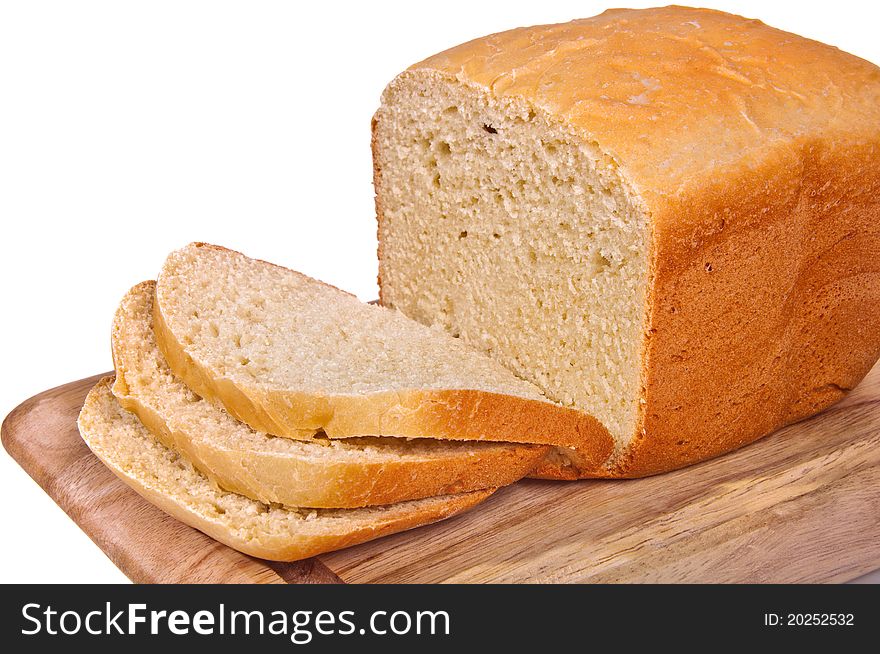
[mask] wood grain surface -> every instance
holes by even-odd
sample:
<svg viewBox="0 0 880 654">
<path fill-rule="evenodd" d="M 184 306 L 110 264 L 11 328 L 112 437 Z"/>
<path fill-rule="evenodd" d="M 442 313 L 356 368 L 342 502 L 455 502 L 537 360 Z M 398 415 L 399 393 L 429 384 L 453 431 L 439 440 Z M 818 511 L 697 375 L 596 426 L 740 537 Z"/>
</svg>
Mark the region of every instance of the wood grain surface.
<svg viewBox="0 0 880 654">
<path fill-rule="evenodd" d="M 231 549 L 174 519 L 147 502 L 122 482 L 93 455 L 79 436 L 75 421 L 88 391 L 106 373 L 46 391 L 28 400 L 11 412 L 2 424 L 2 441 L 5 448 L 31 476 L 88 535 L 131 580 L 142 583 L 278 583 L 339 582 L 338 578 L 316 560 L 293 564 L 276 564 L 253 558 Z"/>
<path fill-rule="evenodd" d="M 502 490 L 476 509 L 453 519 L 294 564 L 269 563 L 235 552 L 155 509 L 107 471 L 80 440 L 75 423 L 83 398 L 100 375 L 44 392 L 17 407 L 2 424 L 4 447 L 132 580 L 139 582 L 363 583 L 370 582 L 843 582 L 880 567 L 880 365 L 844 400 L 820 415 L 787 428 L 730 455 L 676 472 L 641 480 L 561 482 L 526 480 Z"/>
</svg>

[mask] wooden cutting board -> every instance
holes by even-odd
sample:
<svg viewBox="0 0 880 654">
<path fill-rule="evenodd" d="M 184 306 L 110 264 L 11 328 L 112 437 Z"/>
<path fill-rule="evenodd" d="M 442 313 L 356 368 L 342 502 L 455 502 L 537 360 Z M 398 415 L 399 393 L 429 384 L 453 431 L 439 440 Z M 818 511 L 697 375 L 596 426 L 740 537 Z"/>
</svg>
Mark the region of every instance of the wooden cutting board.
<svg viewBox="0 0 880 654">
<path fill-rule="evenodd" d="M 501 490 L 473 511 L 445 521 L 295 564 L 276 564 L 248 557 L 226 547 L 162 513 L 125 486 L 94 457 L 80 439 L 74 422 L 87 392 L 100 375 L 46 391 L 17 407 L 2 424 L 2 442 L 11 455 L 106 553 L 135 582 L 243 582 L 268 583 L 389 582 L 840 582 L 880 568 L 880 363 L 853 393 L 823 414 L 787 428 L 738 452 L 680 471 L 641 480 L 562 482 L 527 480 Z"/>
</svg>

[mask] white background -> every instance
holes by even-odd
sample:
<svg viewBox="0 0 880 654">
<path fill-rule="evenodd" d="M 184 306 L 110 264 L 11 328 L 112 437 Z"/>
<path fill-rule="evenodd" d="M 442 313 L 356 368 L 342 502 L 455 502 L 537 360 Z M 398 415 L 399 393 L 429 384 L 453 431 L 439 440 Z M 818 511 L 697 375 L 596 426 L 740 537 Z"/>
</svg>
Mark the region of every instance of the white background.
<svg viewBox="0 0 880 654">
<path fill-rule="evenodd" d="M 605 2 L 537 0 L 406 2 L 116 2 L 0 2 L 0 194 L 3 374 L 0 378 L 0 417 L 26 398 L 45 389 L 110 369 L 109 324 L 117 302 L 132 284 L 154 276 L 168 251 L 194 240 L 212 241 L 294 268 L 371 299 L 377 295 L 369 123 L 384 84 L 408 65 L 459 42 L 516 26 L 561 21 L 598 14 L 608 6 Z M 0 454 L 0 491 L 3 531 L 0 535 L 0 582 L 125 582 L 125 577 L 4 452 Z M 880 64 L 877 2 L 758 2 L 733 0 L 703 4 L 762 19 L 772 25 L 830 43 Z M 649 6 L 656 3 L 625 0 L 610 5 Z"/>
</svg>

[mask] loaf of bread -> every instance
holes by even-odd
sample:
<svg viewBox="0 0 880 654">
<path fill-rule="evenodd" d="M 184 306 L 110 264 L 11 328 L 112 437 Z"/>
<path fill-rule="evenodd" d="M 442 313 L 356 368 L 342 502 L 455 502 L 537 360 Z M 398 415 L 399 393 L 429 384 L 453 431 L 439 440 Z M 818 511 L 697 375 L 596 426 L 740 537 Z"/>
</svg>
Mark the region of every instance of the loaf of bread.
<svg viewBox="0 0 880 654">
<path fill-rule="evenodd" d="M 614 439 L 615 448 L 599 470 L 585 470 L 558 451 L 537 473 L 546 477 L 639 476 L 673 469 L 729 451 L 832 404 L 859 382 L 880 355 L 880 68 L 840 50 L 742 18 L 709 10 L 671 7 L 645 10 L 616 10 L 570 23 L 517 29 L 481 38 L 437 54 L 405 71 L 388 85 L 372 124 L 382 303 L 428 325 L 441 327 L 540 388 L 549 399 L 594 415 L 597 429 Z"/>
<path fill-rule="evenodd" d="M 354 509 L 306 509 L 259 502 L 238 494 L 218 489 L 185 458 L 157 441 L 132 413 L 122 409 L 111 393 L 112 377 L 99 382 L 87 397 L 78 420 L 79 430 L 88 446 L 118 477 L 146 499 L 177 519 L 244 553 L 271 560 L 292 561 L 348 546 L 448 517 L 471 507 L 489 496 L 492 491 L 488 490 L 416 500 L 385 506 Z"/>
<path fill-rule="evenodd" d="M 277 503 L 300 507 L 347 508 L 396 503 L 407 500 L 502 486 L 524 477 L 539 463 L 547 447 L 488 442 L 465 442 L 424 439 L 367 438 L 295 440 L 275 437 L 254 431 L 211 402 L 200 398 L 172 374 L 158 348 L 151 324 L 155 282 L 144 282 L 131 289 L 122 300 L 114 320 L 111 339 L 116 378 L 111 390 L 123 408 L 131 410 L 162 444 L 185 456 L 203 474 L 223 488 L 266 503 Z"/>
<path fill-rule="evenodd" d="M 378 436 L 547 444 L 571 448 L 571 455 L 586 469 L 593 469 L 605 461 L 614 444 L 593 417 L 547 400 L 537 386 L 521 379 L 500 364 L 445 333 L 424 326 L 391 309 L 365 304 L 346 293 L 298 273 L 215 246 L 194 243 L 169 255 L 157 279 L 152 328 L 170 370 L 200 396 L 221 402 L 232 415 L 261 432 L 297 439 L 310 438 L 319 430 L 327 437 Z"/>
</svg>

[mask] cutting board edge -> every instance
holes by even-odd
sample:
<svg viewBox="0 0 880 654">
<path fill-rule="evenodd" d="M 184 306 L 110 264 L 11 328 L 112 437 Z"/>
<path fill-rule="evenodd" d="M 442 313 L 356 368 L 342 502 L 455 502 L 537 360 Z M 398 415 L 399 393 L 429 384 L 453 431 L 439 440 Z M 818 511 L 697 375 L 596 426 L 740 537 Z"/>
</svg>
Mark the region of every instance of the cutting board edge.
<svg viewBox="0 0 880 654">
<path fill-rule="evenodd" d="M 72 388 L 83 387 L 90 388 L 102 378 L 113 375 L 113 370 L 47 389 L 21 402 L 8 413 L 0 425 L 0 440 L 5 451 L 19 466 L 89 538 L 125 576 L 135 583 L 192 583 L 193 579 L 184 578 L 158 579 L 150 573 L 149 569 L 127 564 L 128 556 L 118 551 L 118 547 L 108 541 L 53 488 L 53 483 L 57 478 L 24 444 L 28 441 L 19 437 L 19 433 L 26 430 L 18 428 L 19 423 L 24 423 L 43 401 L 52 399 Z M 294 562 L 279 562 L 263 560 L 241 554 L 240 556 L 266 567 L 266 574 L 257 576 L 252 583 L 318 584 L 343 584 L 342 579 L 316 557 Z M 131 494 L 136 494 L 108 471 L 114 482 Z M 89 452 L 86 456 L 97 462 L 97 458 Z M 221 580 L 207 579 L 206 582 L 216 582 Z M 216 543 L 221 549 L 226 546 Z"/>
</svg>

